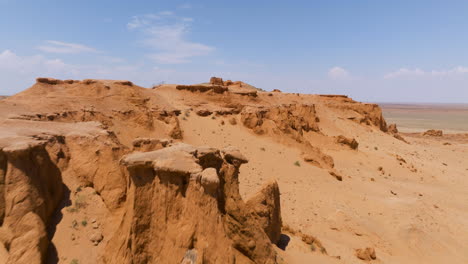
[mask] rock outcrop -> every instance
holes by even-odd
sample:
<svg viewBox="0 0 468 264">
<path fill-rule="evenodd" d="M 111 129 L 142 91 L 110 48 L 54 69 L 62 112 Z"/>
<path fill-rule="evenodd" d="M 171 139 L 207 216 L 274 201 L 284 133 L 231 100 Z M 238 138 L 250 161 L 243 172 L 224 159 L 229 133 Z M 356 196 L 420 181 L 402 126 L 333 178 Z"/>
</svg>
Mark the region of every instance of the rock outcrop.
<svg viewBox="0 0 468 264">
<path fill-rule="evenodd" d="M 371 104 L 359 103 L 351 99 L 346 96 L 330 95 L 321 95 L 321 97 L 327 98 L 327 105 L 332 108 L 336 108 L 344 111 L 345 112 L 349 112 L 350 116 L 348 119 L 352 120 L 361 124 L 365 124 L 370 126 L 374 126 L 384 132 L 387 132 L 388 128 L 385 120 L 382 114 L 382 109 L 376 104 Z"/>
<path fill-rule="evenodd" d="M 282 226 L 282 222 L 280 204 L 280 193 L 278 185 L 276 181 L 272 181 L 264 185 L 262 189 L 255 195 L 247 201 L 247 205 L 256 219 L 260 224 L 272 243 L 277 244 L 280 239 Z"/>
<path fill-rule="evenodd" d="M 47 141 L 30 141 L 16 142 L 8 146 L 4 146 L 0 151 L 0 248 L 4 247 L 7 252 L 6 263 L 10 264 L 17 263 L 42 263 L 44 259 L 49 244 L 46 229 L 51 216 L 62 198 L 63 189 L 62 176 L 56 162 L 57 156 L 51 156 L 46 148 Z M 53 138 L 54 143 L 60 144 L 58 138 Z"/>
<path fill-rule="evenodd" d="M 96 121 L 101 123 L 105 129 L 113 131 L 120 142 L 129 147 L 133 139 L 144 134 L 149 134 L 161 131 L 165 134 L 171 133 L 173 139 L 181 139 L 183 135 L 178 122 L 179 110 L 175 109 L 164 100 L 147 89 L 138 86 L 129 81 L 95 80 L 84 80 L 80 81 L 70 80 L 60 80 L 48 78 L 38 78 L 36 83 L 30 88 L 7 99 L 19 106 L 25 106 L 30 110 L 26 113 L 10 117 L 11 118 L 35 121 L 76 122 Z M 32 100 L 36 104 L 30 104 Z"/>
<path fill-rule="evenodd" d="M 352 149 L 357 149 L 359 144 L 358 143 L 354 138 L 348 138 L 342 135 L 340 135 L 336 137 L 336 142 L 339 144 L 346 145 Z"/>
<path fill-rule="evenodd" d="M 132 141 L 133 149 L 134 151 L 138 151 L 145 152 L 157 150 L 167 147 L 169 143 L 172 143 L 172 140 L 166 139 L 146 138 L 138 138 Z"/>
<path fill-rule="evenodd" d="M 220 85 L 178 85 L 177 84 L 176 89 L 181 90 L 186 90 L 192 92 L 200 92 L 202 93 L 211 91 L 218 94 L 221 94 L 229 90 L 228 89 L 228 88 L 224 86 Z"/>
<path fill-rule="evenodd" d="M 125 147 L 121 145 L 113 134 L 101 129 L 94 123 L 69 124 L 57 123 L 44 130 L 39 126 L 43 123 L 38 121 L 34 128 L 27 128 L 32 124 L 24 121 L 16 121 L 19 128 L 16 134 L 3 134 L 0 138 L 0 253 L 7 263 L 44 263 L 49 245 L 48 226 L 58 213 L 58 206 L 68 202 L 70 190 L 65 186 L 65 178 L 77 185 L 93 187 L 95 191 L 102 199 L 109 210 L 113 211 L 119 207 L 126 198 L 126 181 L 118 163 L 121 156 L 127 151 Z M 49 129 L 52 128 L 56 131 L 52 134 Z M 0 129 L 6 129 L 1 124 Z"/>
<path fill-rule="evenodd" d="M 210 84 L 215 85 L 222 85 L 220 86 L 224 85 L 223 79 L 218 77 L 211 77 L 210 80 Z"/>
<path fill-rule="evenodd" d="M 432 129 L 425 131 L 422 135 L 424 136 L 439 137 L 443 136 L 443 131 L 441 130 L 437 130 Z"/>
<path fill-rule="evenodd" d="M 308 144 L 309 148 L 308 152 L 302 154 L 302 156 L 304 161 L 310 163 L 315 166 L 323 168 L 333 168 L 334 166 L 334 161 L 332 157 L 324 153 L 318 148 L 314 147 L 308 143 L 307 142 L 306 147 Z"/>
<path fill-rule="evenodd" d="M 395 124 L 390 124 L 388 127 L 388 132 L 394 134 L 398 133 L 399 132 L 397 128 L 397 125 Z"/>
<path fill-rule="evenodd" d="M 244 125 L 245 126 L 251 129 L 258 134 L 263 134 L 270 131 L 274 134 L 280 132 L 291 135 L 295 139 L 300 141 L 303 134 L 305 132 L 311 131 L 318 132 L 319 130 L 315 108 L 314 104 L 310 105 L 304 104 L 300 105 L 293 104 L 289 105 L 280 105 L 267 108 L 262 108 L 246 107 L 241 113 L 241 120 Z"/>
<path fill-rule="evenodd" d="M 167 148 L 151 152 L 129 154 L 122 159 L 122 164 L 127 168 L 130 182 L 125 215 L 120 225 L 118 233 L 112 238 L 102 259 L 103 263 L 165 263 L 169 260 L 175 263 L 191 260 L 195 263 L 276 263 L 276 257 L 269 238 L 242 200 L 239 193 L 238 178 L 239 168 L 246 160 L 239 152 L 232 148 L 222 152 L 216 149 L 205 147 L 195 147 L 184 144 L 176 144 Z"/>
<path fill-rule="evenodd" d="M 362 260 L 369 261 L 374 260 L 377 258 L 376 255 L 374 248 L 366 247 L 368 248 L 358 249 L 356 250 L 356 254 L 357 258 L 361 259 Z"/>
</svg>

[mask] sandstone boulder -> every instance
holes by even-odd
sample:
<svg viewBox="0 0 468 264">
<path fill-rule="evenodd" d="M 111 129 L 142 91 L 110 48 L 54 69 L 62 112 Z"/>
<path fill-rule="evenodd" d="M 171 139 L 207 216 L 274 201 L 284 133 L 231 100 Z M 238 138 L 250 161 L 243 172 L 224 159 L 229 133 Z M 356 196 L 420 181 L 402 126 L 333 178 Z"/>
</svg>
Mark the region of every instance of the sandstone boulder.
<svg viewBox="0 0 468 264">
<path fill-rule="evenodd" d="M 352 149 L 357 149 L 359 144 L 358 143 L 354 138 L 348 138 L 342 135 L 338 135 L 340 136 L 336 137 L 336 142 L 340 144 L 349 146 Z"/>
<path fill-rule="evenodd" d="M 356 251 L 356 255 L 359 259 L 367 261 L 375 260 L 376 258 L 375 248 L 368 247 L 364 249 L 357 249 Z"/>
</svg>

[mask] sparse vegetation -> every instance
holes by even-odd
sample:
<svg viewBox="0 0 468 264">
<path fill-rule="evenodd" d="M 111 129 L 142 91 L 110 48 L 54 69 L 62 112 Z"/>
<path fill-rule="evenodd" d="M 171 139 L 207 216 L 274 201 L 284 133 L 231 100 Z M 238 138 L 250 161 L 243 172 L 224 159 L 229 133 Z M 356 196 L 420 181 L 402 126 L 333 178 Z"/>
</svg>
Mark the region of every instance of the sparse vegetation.
<svg viewBox="0 0 468 264">
<path fill-rule="evenodd" d="M 323 254 L 327 254 L 327 250 L 326 249 L 318 239 L 311 235 L 305 234 L 301 232 L 303 231 L 297 230 L 295 229 L 286 224 L 284 224 L 282 228 L 282 231 L 288 233 L 292 235 L 301 237 L 302 241 L 306 244 L 309 245 L 311 251 L 315 251 L 318 249 Z"/>
<path fill-rule="evenodd" d="M 70 263 L 71 264 L 79 264 L 79 261 L 76 259 L 72 259 Z"/>
<path fill-rule="evenodd" d="M 86 197 L 85 195 L 77 195 L 76 200 L 75 198 L 75 202 L 74 204 L 77 209 L 85 208 L 87 206 Z"/>
<path fill-rule="evenodd" d="M 87 220 L 82 220 L 81 222 L 82 226 L 85 226 L 83 227 L 87 226 Z"/>
<path fill-rule="evenodd" d="M 300 167 L 301 165 L 299 161 L 297 161 L 293 164 L 296 166 Z"/>
<path fill-rule="evenodd" d="M 315 251 L 316 249 L 316 248 L 314 244 L 310 244 L 310 247 L 311 251 Z"/>
<path fill-rule="evenodd" d="M 74 202 L 73 206 L 67 208 L 66 210 L 71 213 L 74 213 L 80 211 L 78 210 L 84 208 L 87 206 L 86 197 L 85 195 L 77 195 Z M 95 191 L 94 194 L 97 194 Z"/>
<path fill-rule="evenodd" d="M 267 150 L 263 147 L 261 147 L 260 149 L 261 151 L 265 151 Z"/>
<path fill-rule="evenodd" d="M 72 206 L 70 207 L 69 207 L 65 210 L 67 210 L 67 212 L 73 213 L 78 212 L 77 208 L 73 206 Z"/>
</svg>

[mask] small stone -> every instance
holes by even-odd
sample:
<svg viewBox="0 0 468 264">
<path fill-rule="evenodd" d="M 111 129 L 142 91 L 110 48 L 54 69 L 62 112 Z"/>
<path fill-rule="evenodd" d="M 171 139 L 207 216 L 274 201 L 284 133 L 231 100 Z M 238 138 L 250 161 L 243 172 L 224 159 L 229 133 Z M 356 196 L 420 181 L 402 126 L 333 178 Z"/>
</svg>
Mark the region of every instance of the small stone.
<svg viewBox="0 0 468 264">
<path fill-rule="evenodd" d="M 356 255 L 359 259 L 368 261 L 377 259 L 376 258 L 376 256 L 375 249 L 373 248 L 368 247 L 364 249 L 357 249 L 356 251 Z"/>
<path fill-rule="evenodd" d="M 92 218 L 91 221 L 91 223 L 96 223 L 97 220 L 94 218 Z"/>
<path fill-rule="evenodd" d="M 103 236 L 101 232 L 95 232 L 91 234 L 89 238 L 92 243 L 96 246 L 103 240 Z"/>
<path fill-rule="evenodd" d="M 254 240 L 250 240 L 248 243 L 248 245 L 247 245 L 249 249 L 253 250 L 256 246 L 256 244 Z"/>
<path fill-rule="evenodd" d="M 237 123 L 237 122 L 236 118 L 232 117 L 233 118 L 229 119 L 229 123 L 232 125 L 236 125 Z"/>
<path fill-rule="evenodd" d="M 92 225 L 93 230 L 94 229 L 98 229 L 99 228 L 99 224 L 96 222 L 95 221 Z"/>
</svg>

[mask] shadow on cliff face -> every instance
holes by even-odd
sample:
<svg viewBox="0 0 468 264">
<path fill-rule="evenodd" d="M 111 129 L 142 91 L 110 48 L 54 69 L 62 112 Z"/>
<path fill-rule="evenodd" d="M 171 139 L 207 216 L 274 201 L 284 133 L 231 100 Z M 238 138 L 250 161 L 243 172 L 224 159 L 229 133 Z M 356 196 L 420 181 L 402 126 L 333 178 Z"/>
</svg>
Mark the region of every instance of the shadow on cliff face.
<svg viewBox="0 0 468 264">
<path fill-rule="evenodd" d="M 289 236 L 285 234 L 281 234 L 280 238 L 277 244 L 278 247 L 284 251 L 287 247 L 290 241 L 290 237 Z"/>
<path fill-rule="evenodd" d="M 60 223 L 63 217 L 62 209 L 66 207 L 71 206 L 70 194 L 71 192 L 69 188 L 63 183 L 63 197 L 54 214 L 50 220 L 49 224 L 47 228 L 48 240 L 50 241 L 46 257 L 46 263 L 50 264 L 54 264 L 59 262 L 58 254 L 55 246 L 52 242 L 52 238 L 54 237 L 56 230 L 57 225 Z"/>
</svg>

